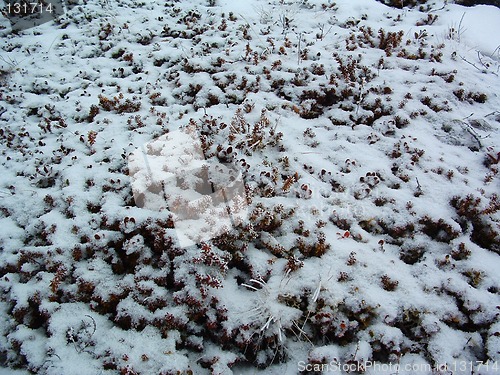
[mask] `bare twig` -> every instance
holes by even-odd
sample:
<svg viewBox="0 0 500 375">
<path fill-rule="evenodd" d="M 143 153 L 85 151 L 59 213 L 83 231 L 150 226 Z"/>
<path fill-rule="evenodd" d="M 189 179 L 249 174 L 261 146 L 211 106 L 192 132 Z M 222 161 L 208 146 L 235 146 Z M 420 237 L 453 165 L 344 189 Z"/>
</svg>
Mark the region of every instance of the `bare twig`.
<svg viewBox="0 0 500 375">
<path fill-rule="evenodd" d="M 485 117 L 494 116 L 492 115 L 500 114 L 500 111 L 496 110 L 497 111 L 494 111 L 484 116 Z"/>
<path fill-rule="evenodd" d="M 498 45 L 495 49 L 490 56 L 492 58 L 493 58 L 496 52 L 499 51 L 500 53 L 500 45 Z"/>
<path fill-rule="evenodd" d="M 458 27 L 457 33 L 458 39 L 459 44 L 460 42 L 461 36 L 465 30 L 462 28 L 462 24 L 465 14 L 465 12 L 464 12 L 460 20 Z"/>
<path fill-rule="evenodd" d="M 298 35 L 298 65 L 300 65 L 301 57 L 301 45 L 302 35 L 304 34 L 300 33 Z"/>
<path fill-rule="evenodd" d="M 477 52 L 479 61 L 480 61 L 481 65 L 484 65 L 482 66 L 486 68 L 484 69 L 489 69 L 489 65 L 483 62 L 483 60 L 481 58 L 481 54 L 478 50 Z"/>
<path fill-rule="evenodd" d="M 319 37 L 320 40 L 322 41 L 331 31 L 333 27 L 333 25 L 332 24 L 326 33 L 325 30 L 326 25 L 324 24 L 319 24 L 318 26 L 320 30 Z"/>
<path fill-rule="evenodd" d="M 478 57 L 479 60 L 481 64 L 485 68 L 486 72 L 490 67 L 490 64 L 483 62 L 480 51 L 477 51 Z M 492 74 L 499 75 L 495 72 L 491 71 Z M 499 68 L 500 70 L 500 66 L 499 64 Z M 497 70 L 498 72 L 498 69 Z"/>
<path fill-rule="evenodd" d="M 416 179 L 417 187 L 417 191 L 421 193 L 422 191 L 422 189 L 420 184 L 418 178 L 414 178 Z"/>
<path fill-rule="evenodd" d="M 10 66 L 12 68 L 14 68 L 18 66 L 20 62 L 16 61 L 18 60 L 13 60 L 8 56 L 7 55 L 8 60 L 3 56 L 0 55 L 0 60 L 4 62 Z M 23 59 L 21 62 L 24 61 Z"/>
<path fill-rule="evenodd" d="M 362 78 L 360 89 L 359 98 L 358 102 L 356 103 L 357 105 L 356 112 L 356 116 L 358 116 L 359 109 L 360 105 L 364 99 L 364 94 L 363 92 L 365 80 L 366 79 Z"/>
<path fill-rule="evenodd" d="M 471 134 L 473 138 L 477 141 L 480 150 L 483 147 L 479 136 L 471 126 L 467 123 L 463 122 L 465 125 L 467 131 Z"/>
<path fill-rule="evenodd" d="M 469 64 L 478 70 L 483 73 L 487 73 L 482 69 L 481 69 L 478 67 L 473 63 L 464 58 L 463 56 L 459 55 L 461 59 L 465 62 Z"/>
</svg>

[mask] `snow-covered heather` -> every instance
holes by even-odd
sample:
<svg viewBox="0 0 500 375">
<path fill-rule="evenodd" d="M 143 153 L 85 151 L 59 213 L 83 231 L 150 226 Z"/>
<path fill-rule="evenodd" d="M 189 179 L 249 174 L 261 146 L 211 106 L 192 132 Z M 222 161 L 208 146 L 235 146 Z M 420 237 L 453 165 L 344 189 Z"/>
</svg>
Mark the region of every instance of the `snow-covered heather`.
<svg viewBox="0 0 500 375">
<path fill-rule="evenodd" d="M 53 22 L 13 35 L 3 19 L 0 61 L 0 367 L 0 374 L 254 374 L 338 373 L 352 367 L 367 374 L 500 374 L 499 182 L 500 146 L 500 9 L 492 6 L 466 7 L 438 0 L 415 7 L 392 8 L 374 0 L 238 1 L 88 1 Z M 205 158 L 233 164 L 244 173 L 249 219 L 208 242 L 184 248 L 180 246 L 171 211 L 141 209 L 133 194 L 127 159 L 137 148 L 172 131 L 196 126 Z M 370 361 L 386 367 L 367 366 Z"/>
</svg>

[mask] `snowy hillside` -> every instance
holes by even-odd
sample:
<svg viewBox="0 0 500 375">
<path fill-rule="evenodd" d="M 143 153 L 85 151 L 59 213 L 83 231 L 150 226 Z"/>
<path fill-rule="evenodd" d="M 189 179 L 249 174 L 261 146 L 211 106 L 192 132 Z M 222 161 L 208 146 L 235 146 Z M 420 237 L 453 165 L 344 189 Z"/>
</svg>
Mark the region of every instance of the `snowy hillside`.
<svg viewBox="0 0 500 375">
<path fill-rule="evenodd" d="M 0 64 L 0 373 L 67 374 L 295 374 L 300 373 L 433 374 L 500 374 L 500 173 L 500 8 L 484 5 L 470 8 L 444 1 L 387 1 L 392 7 L 375 0 L 118 1 L 90 0 L 73 7 L 56 20 L 15 34 L 3 18 Z M 178 131 L 197 135 L 196 147 L 207 161 L 241 172 L 244 199 L 230 202 L 228 213 L 243 212 L 237 221 L 212 207 L 211 196 L 197 201 L 209 234 L 199 244 L 186 246 L 180 235 L 197 236 L 197 227 L 187 226 L 181 232 L 178 206 L 189 202 L 160 200 L 168 195 L 161 177 L 185 160 L 173 157 Z M 218 187 L 216 179 L 186 172 L 176 180 L 185 191 L 202 183 Z M 151 162 L 145 175 L 139 168 L 144 148 Z"/>
</svg>

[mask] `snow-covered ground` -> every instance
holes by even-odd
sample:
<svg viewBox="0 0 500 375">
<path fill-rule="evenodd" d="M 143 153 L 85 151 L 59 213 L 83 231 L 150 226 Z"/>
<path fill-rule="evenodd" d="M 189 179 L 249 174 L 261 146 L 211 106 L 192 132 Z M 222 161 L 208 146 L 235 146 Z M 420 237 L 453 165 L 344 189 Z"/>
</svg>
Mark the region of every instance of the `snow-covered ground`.
<svg viewBox="0 0 500 375">
<path fill-rule="evenodd" d="M 0 367 L 0 373 L 75 374 L 251 374 L 255 373 L 500 374 L 499 182 L 500 144 L 500 9 L 492 6 L 465 7 L 438 0 L 415 7 L 392 8 L 374 0 L 244 1 L 111 1 L 89 0 L 52 22 L 13 35 L 3 19 L 0 61 Z M 136 150 L 175 131 L 195 128 L 205 159 L 231 164 L 244 174 L 247 217 L 218 236 L 195 246 L 183 247 L 175 228 L 177 212 L 147 206 L 133 188 L 129 160 Z M 165 194 L 162 183 L 146 182 L 148 191 Z M 207 208 L 207 223 L 216 223 L 222 217 Z M 167 159 L 162 172 L 177 161 Z"/>
</svg>

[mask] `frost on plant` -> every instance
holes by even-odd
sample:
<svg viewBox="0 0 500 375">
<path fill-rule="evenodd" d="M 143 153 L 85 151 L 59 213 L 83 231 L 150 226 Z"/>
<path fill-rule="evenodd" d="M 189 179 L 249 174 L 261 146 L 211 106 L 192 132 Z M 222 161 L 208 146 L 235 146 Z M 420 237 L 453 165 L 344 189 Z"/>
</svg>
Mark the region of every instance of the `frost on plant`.
<svg viewBox="0 0 500 375">
<path fill-rule="evenodd" d="M 180 244 L 183 247 L 209 240 L 226 232 L 234 226 L 242 223 L 247 217 L 247 204 L 242 174 L 234 165 L 206 160 L 203 153 L 201 143 L 195 127 L 189 126 L 183 129 L 166 134 L 139 148 L 129 157 L 129 168 L 135 202 L 138 207 L 156 211 L 168 210 L 174 214 L 174 221 Z"/>
</svg>

